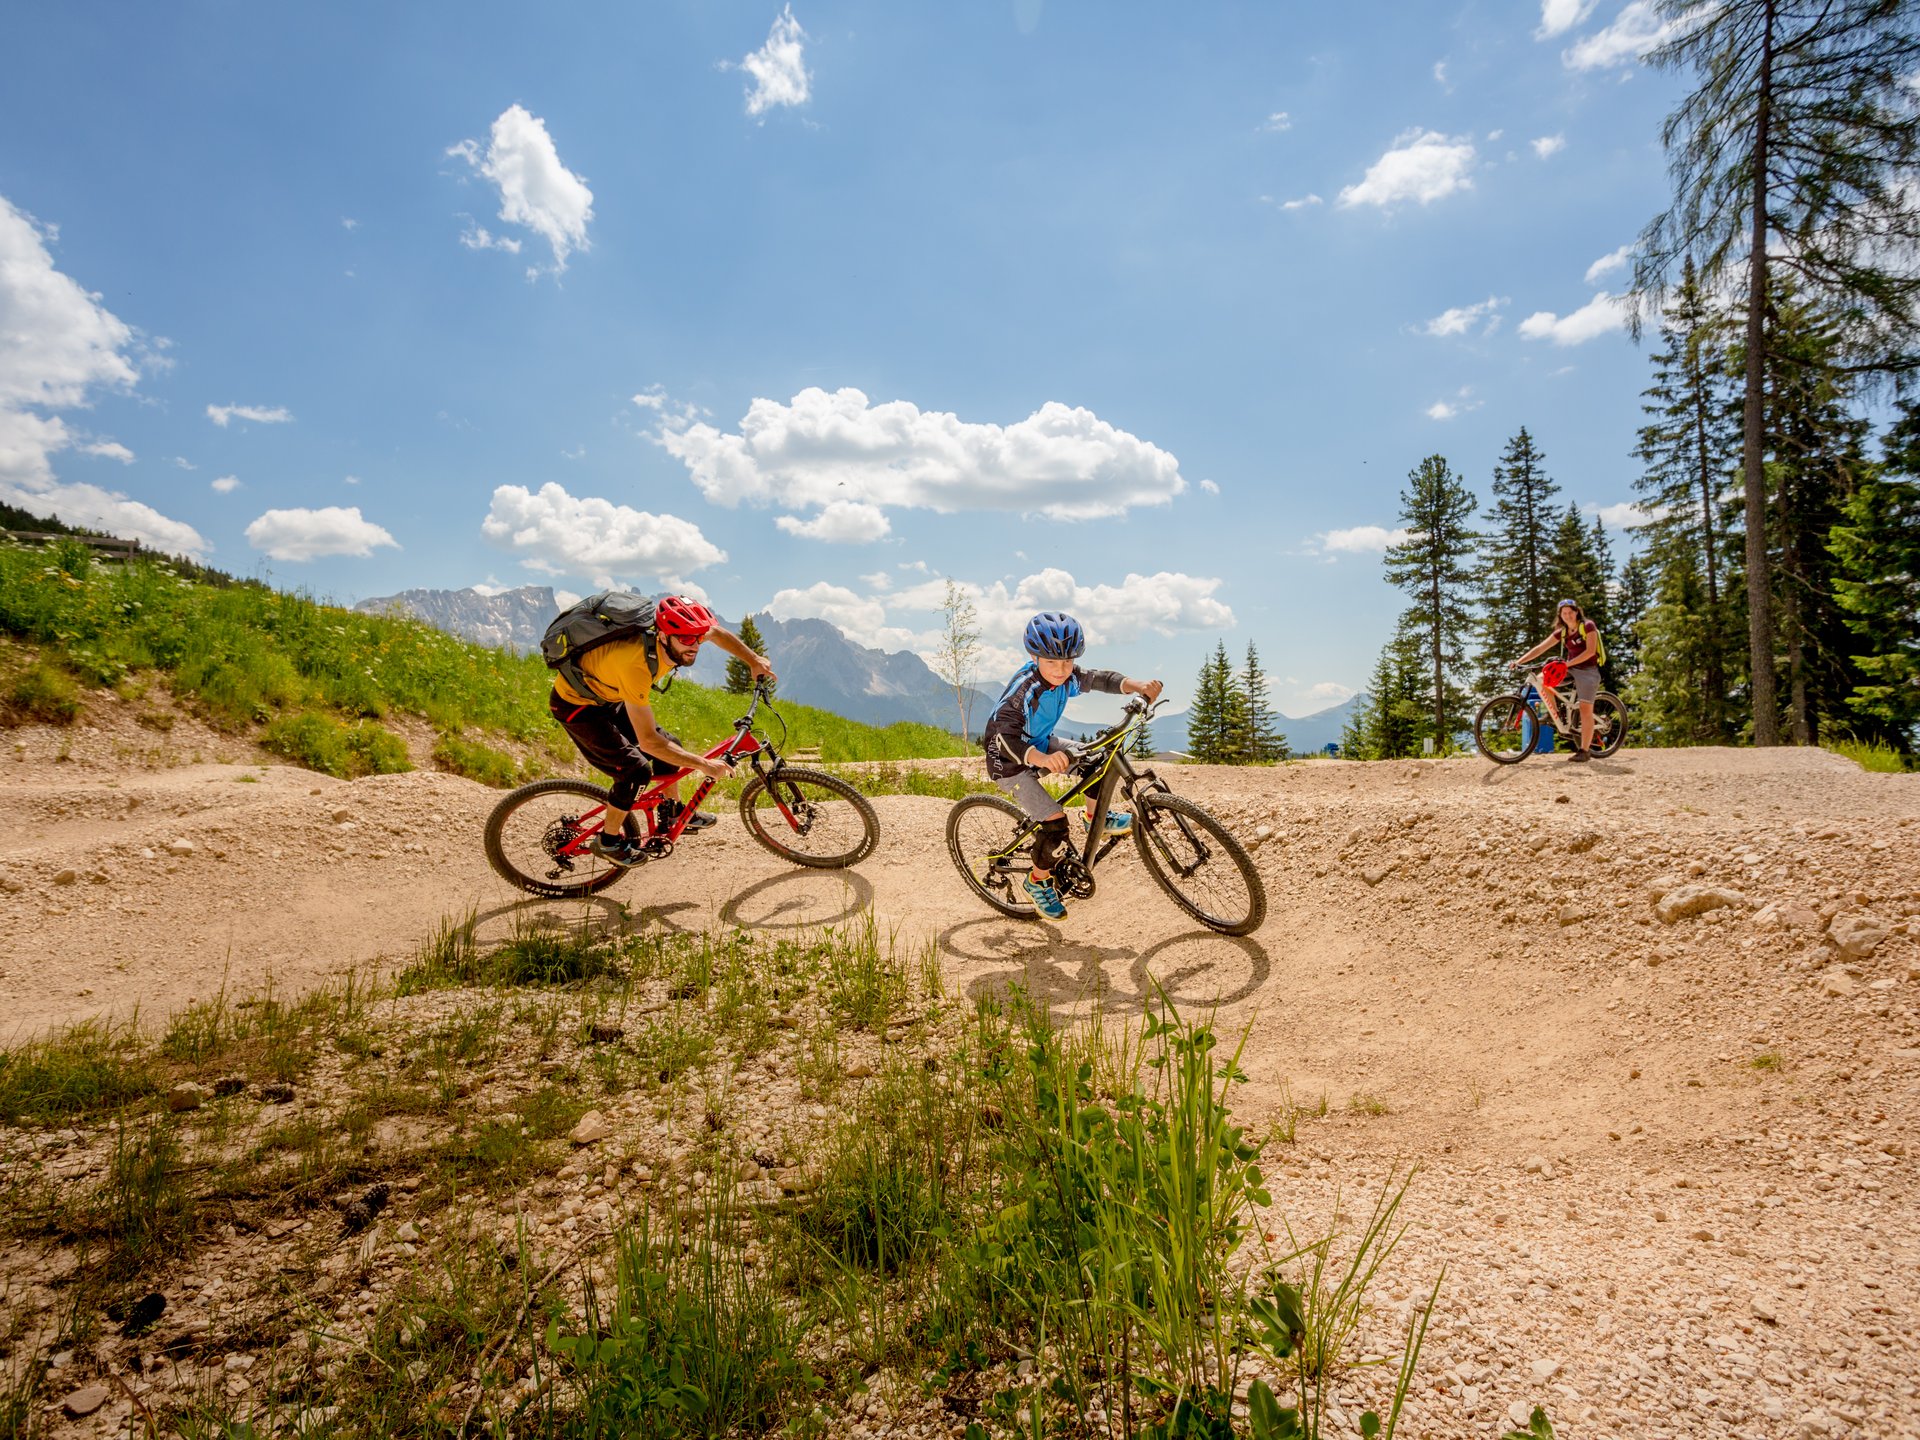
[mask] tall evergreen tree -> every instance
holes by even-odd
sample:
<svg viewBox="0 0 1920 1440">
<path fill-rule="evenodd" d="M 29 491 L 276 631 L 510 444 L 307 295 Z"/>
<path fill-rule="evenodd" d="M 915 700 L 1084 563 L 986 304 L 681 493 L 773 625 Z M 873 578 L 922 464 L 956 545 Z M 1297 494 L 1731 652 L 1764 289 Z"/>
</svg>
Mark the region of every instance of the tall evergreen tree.
<svg viewBox="0 0 1920 1440">
<path fill-rule="evenodd" d="M 748 694 L 754 689 L 754 680 L 751 672 L 745 663 L 730 656 L 726 664 L 724 685 L 727 692 L 737 694 Z M 738 636 L 743 643 L 757 654 L 765 655 L 764 641 L 752 615 L 748 614 L 741 622 Z"/>
<path fill-rule="evenodd" d="M 1690 256 L 1661 321 L 1662 348 L 1653 355 L 1654 381 L 1644 393 L 1643 410 L 1650 422 L 1642 427 L 1636 453 L 1644 468 L 1635 485 L 1651 520 L 1642 533 L 1657 565 L 1697 565 L 1703 606 L 1692 622 L 1706 634 L 1703 741 L 1718 743 L 1731 735 L 1729 653 L 1734 636 L 1726 594 L 1726 557 L 1734 542 L 1721 496 L 1740 465 L 1738 406 L 1726 345 L 1727 321 L 1701 286 Z M 1671 604 L 1680 593 L 1696 593 L 1693 587 L 1669 586 Z"/>
<path fill-rule="evenodd" d="M 1244 702 L 1223 642 L 1219 641 L 1215 651 L 1203 665 L 1197 679 L 1193 703 L 1189 711 L 1188 752 L 1197 762 L 1222 764 L 1235 762 L 1237 734 L 1244 721 Z"/>
<path fill-rule="evenodd" d="M 1412 601 L 1402 624 L 1420 637 L 1426 660 L 1435 750 L 1444 753 L 1465 721 L 1466 698 L 1461 685 L 1465 668 L 1465 643 L 1473 622 L 1472 591 L 1476 578 L 1475 547 L 1481 536 L 1470 527 L 1476 504 L 1472 495 L 1450 469 L 1444 456 L 1432 455 L 1411 471 L 1401 498 L 1401 518 L 1409 537 L 1386 551 L 1386 578 L 1407 593 Z"/>
<path fill-rule="evenodd" d="M 1620 569 L 1612 607 L 1612 633 L 1607 636 L 1609 663 L 1614 675 L 1609 687 L 1618 691 L 1643 665 L 1641 627 L 1653 604 L 1658 576 L 1658 561 L 1649 549 L 1630 555 Z"/>
<path fill-rule="evenodd" d="M 1545 472 L 1545 460 L 1524 426 L 1509 443 L 1492 475 L 1493 502 L 1485 517 L 1489 525 L 1483 590 L 1486 606 L 1482 626 L 1479 662 L 1482 684 L 1495 689 L 1505 682 L 1505 663 L 1543 638 L 1551 625 L 1554 594 L 1545 568 L 1556 518 L 1552 502 L 1560 487 Z"/>
<path fill-rule="evenodd" d="M 1247 647 L 1245 663 L 1240 675 L 1240 686 L 1245 698 L 1245 732 L 1243 761 L 1248 763 L 1267 762 L 1280 758 L 1285 741 L 1278 733 L 1269 693 L 1269 679 L 1260 663 L 1255 644 L 1250 640 Z"/>
<path fill-rule="evenodd" d="M 1676 202 L 1644 230 L 1635 272 L 1636 318 L 1657 306 L 1683 257 L 1695 258 L 1707 288 L 1739 276 L 1745 291 L 1742 469 L 1746 523 L 1746 592 L 1754 741 L 1762 746 L 1780 743 L 1767 531 L 1766 413 L 1771 297 L 1776 265 L 1790 271 L 1810 294 L 1847 316 L 1836 361 L 1852 366 L 1909 370 L 1917 364 L 1914 340 L 1920 325 L 1920 271 L 1909 260 L 1920 247 L 1920 188 L 1910 183 L 1920 151 L 1920 113 L 1908 84 L 1920 63 L 1920 34 L 1911 0 L 1664 0 L 1670 38 L 1648 57 L 1660 68 L 1692 68 L 1700 82 L 1664 127 Z"/>
<path fill-rule="evenodd" d="M 1135 730 L 1128 743 L 1127 752 L 1131 757 L 1139 759 L 1152 759 L 1156 752 L 1151 736 L 1149 723 L 1143 721 Z"/>
<path fill-rule="evenodd" d="M 1405 758 L 1421 754 L 1423 740 L 1431 733 L 1420 637 L 1402 626 L 1381 652 L 1363 704 L 1357 707 L 1342 735 L 1341 747 L 1346 758 L 1374 760 Z"/>
<path fill-rule="evenodd" d="M 1834 588 L 1855 639 L 1853 665 L 1859 676 L 1846 701 L 1862 733 L 1885 740 L 1910 755 L 1920 746 L 1920 402 L 1909 401 L 1886 437 L 1884 463 L 1866 476 L 1844 503 L 1842 521 L 1829 532 L 1829 543 L 1835 563 Z"/>
</svg>

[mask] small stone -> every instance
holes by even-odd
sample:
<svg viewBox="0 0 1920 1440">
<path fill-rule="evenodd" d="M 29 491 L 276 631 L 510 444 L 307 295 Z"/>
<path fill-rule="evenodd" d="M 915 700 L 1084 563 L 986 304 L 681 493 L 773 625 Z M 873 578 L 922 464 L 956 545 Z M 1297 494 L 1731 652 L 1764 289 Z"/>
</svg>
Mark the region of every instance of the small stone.
<svg viewBox="0 0 1920 1440">
<path fill-rule="evenodd" d="M 403 1222 L 395 1231 L 394 1236 L 397 1243 L 414 1243 L 419 1241 L 421 1233 L 414 1221 Z"/>
<path fill-rule="evenodd" d="M 289 1103 L 295 1098 L 295 1088 L 288 1082 L 270 1082 L 260 1086 L 258 1092 L 262 1100 L 268 1103 L 277 1104 Z"/>
<path fill-rule="evenodd" d="M 1589 829 L 1579 832 L 1570 838 L 1565 846 L 1569 854 L 1581 854 L 1589 852 L 1597 846 L 1604 837 L 1601 831 Z"/>
<path fill-rule="evenodd" d="M 843 1075 L 847 1078 L 869 1078 L 875 1074 L 875 1069 L 871 1063 L 864 1061 L 855 1061 L 843 1067 Z"/>
<path fill-rule="evenodd" d="M 608 1043 L 619 1040 L 624 1034 L 624 1028 L 616 1024 L 605 1022 L 594 1022 L 589 1026 L 588 1035 L 592 1043 Z"/>
<path fill-rule="evenodd" d="M 1524 1432 L 1530 1423 L 1531 1410 L 1525 1401 L 1515 1401 L 1509 1404 L 1507 1413 L 1509 1419 L 1514 1426 Z"/>
<path fill-rule="evenodd" d="M 216 1078 L 211 1086 L 213 1095 L 218 1099 L 234 1095 L 244 1091 L 247 1082 L 244 1076 L 230 1075 Z"/>
<path fill-rule="evenodd" d="M 188 1081 L 174 1085 L 168 1093 L 167 1101 L 169 1110 L 175 1112 L 186 1112 L 200 1109 L 208 1099 L 212 1098 L 214 1092 L 196 1082 Z"/>
<path fill-rule="evenodd" d="M 1698 1229 L 1690 1233 L 1690 1238 L 1697 1242 L 1712 1242 L 1715 1238 L 1714 1232 L 1706 1229 Z"/>
<path fill-rule="evenodd" d="M 1552 1167 L 1544 1157 L 1536 1155 L 1528 1158 L 1524 1164 L 1524 1171 L 1529 1174 L 1540 1174 L 1550 1176 Z"/>
<path fill-rule="evenodd" d="M 1824 923 L 1818 911 L 1803 905 L 1789 905 L 1779 911 L 1779 922 L 1783 927 L 1812 932 L 1819 932 L 1823 927 Z"/>
<path fill-rule="evenodd" d="M 1536 1383 L 1545 1383 L 1552 1380 L 1561 1373 L 1564 1367 L 1562 1362 L 1550 1359 L 1538 1359 L 1531 1363 L 1531 1372 Z"/>
<path fill-rule="evenodd" d="M 1818 977 L 1818 985 L 1822 994 L 1838 998 L 1850 996 L 1858 990 L 1858 980 L 1842 966 L 1834 965 L 1823 970 Z"/>
<path fill-rule="evenodd" d="M 589 1110 L 580 1119 L 568 1134 L 568 1138 L 573 1144 L 581 1146 L 600 1142 L 614 1134 L 614 1128 L 601 1111 Z"/>
<path fill-rule="evenodd" d="M 1695 916 L 1723 907 L 1744 907 L 1750 902 L 1739 892 L 1727 888 L 1698 885 L 1683 885 L 1659 898 L 1654 907 L 1656 916 L 1665 924 L 1672 924 L 1683 918 Z"/>
<path fill-rule="evenodd" d="M 97 1383 L 88 1385 L 69 1394 L 62 1403 L 62 1409 L 69 1418 L 80 1419 L 92 1415 L 106 1403 L 109 1393 L 106 1386 Z"/>
<path fill-rule="evenodd" d="M 168 842 L 164 848 L 171 855 L 182 857 L 189 856 L 195 853 L 197 847 L 192 841 L 182 838 L 177 838 Z"/>
<path fill-rule="evenodd" d="M 1569 927 L 1578 923 L 1587 918 L 1587 914 L 1584 908 L 1572 903 L 1565 903 L 1559 907 L 1557 914 L 1558 923 L 1562 927 Z"/>
<path fill-rule="evenodd" d="M 807 1193 L 812 1187 L 812 1183 L 798 1167 L 779 1170 L 773 1178 L 784 1194 L 797 1195 Z"/>
<path fill-rule="evenodd" d="M 352 810 L 342 807 L 332 811 L 330 817 L 331 823 L 342 824 L 352 820 Z"/>
<path fill-rule="evenodd" d="M 77 871 L 69 868 L 61 870 L 54 875 L 52 883 L 57 886 L 69 886 L 77 883 L 79 876 Z"/>
<path fill-rule="evenodd" d="M 1836 915 L 1829 925 L 1828 935 L 1843 956 L 1853 959 L 1865 959 L 1871 957 L 1882 943 L 1892 932 L 1891 923 L 1877 916 L 1863 912 Z"/>
<path fill-rule="evenodd" d="M 1765 1292 L 1758 1292 L 1750 1300 L 1750 1311 L 1758 1319 L 1770 1325 L 1778 1324 L 1779 1319 L 1780 1303 L 1777 1297 Z"/>
<path fill-rule="evenodd" d="M 1394 867 L 1392 863 L 1371 865 L 1360 870 L 1360 878 L 1370 887 L 1377 887 L 1392 871 Z"/>
</svg>

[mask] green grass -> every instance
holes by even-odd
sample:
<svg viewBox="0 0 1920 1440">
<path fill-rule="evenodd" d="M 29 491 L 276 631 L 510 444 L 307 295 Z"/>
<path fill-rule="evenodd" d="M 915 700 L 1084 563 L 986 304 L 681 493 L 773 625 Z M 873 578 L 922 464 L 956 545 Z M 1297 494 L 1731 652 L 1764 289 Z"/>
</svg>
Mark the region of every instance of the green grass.
<svg viewBox="0 0 1920 1440">
<path fill-rule="evenodd" d="M 547 707 L 551 676 L 541 660 L 462 641 L 409 618 L 363 614 L 250 584 L 195 583 L 177 565 L 143 558 L 124 565 L 60 567 L 43 551 L 0 545 L 0 632 L 43 648 L 41 688 L 57 688 L 65 676 L 91 686 L 116 685 L 145 670 L 164 672 L 175 694 L 190 700 L 210 722 L 234 730 L 282 721 L 275 743 L 297 763 L 347 767 L 332 773 L 367 773 L 393 768 L 393 754 L 375 731 L 354 732 L 351 725 L 397 712 L 423 716 L 445 736 L 495 733 L 525 744 L 549 741 L 556 728 Z M 777 714 L 788 728 L 784 748 L 817 747 L 827 762 L 909 759 L 967 753 L 957 736 L 927 725 L 866 726 L 812 707 L 780 703 Z M 747 703 L 743 697 L 679 681 L 655 702 L 661 722 L 698 748 L 725 736 Z M 345 736 L 310 725 L 308 716 L 344 724 Z M 499 768 L 471 749 L 448 754 Z M 769 719 L 768 730 L 780 741 L 779 722 Z"/>
<path fill-rule="evenodd" d="M 261 747 L 307 768 L 345 779 L 407 771 L 412 768 L 404 740 L 377 723 L 365 719 L 348 724 L 320 711 L 305 711 L 297 714 L 276 716 L 267 723 L 260 736 Z"/>
<path fill-rule="evenodd" d="M 1823 742 L 1821 748 L 1854 761 L 1866 771 L 1880 773 L 1902 773 L 1910 768 L 1907 756 L 1880 741 L 1863 741 L 1851 737 Z"/>
<path fill-rule="evenodd" d="M 0 690 L 0 722 L 12 724 L 40 723 L 69 726 L 76 721 L 82 710 L 78 686 L 66 671 L 39 660 L 5 682 L 4 690 Z"/>
<path fill-rule="evenodd" d="M 74 1120 L 120 1110 L 145 1100 L 159 1089 L 159 1074 L 148 1056 L 141 1053 L 133 1026 L 118 1028 L 104 1022 L 83 1022 L 47 1038 L 0 1054 L 0 1120 L 12 1125 L 26 1119 L 44 1122 Z"/>
</svg>

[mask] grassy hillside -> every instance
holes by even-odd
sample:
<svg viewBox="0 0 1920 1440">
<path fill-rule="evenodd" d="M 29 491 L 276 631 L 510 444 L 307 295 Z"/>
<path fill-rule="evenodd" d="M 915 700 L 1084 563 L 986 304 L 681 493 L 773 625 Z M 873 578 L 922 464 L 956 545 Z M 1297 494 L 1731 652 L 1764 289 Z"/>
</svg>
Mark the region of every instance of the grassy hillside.
<svg viewBox="0 0 1920 1440">
<path fill-rule="evenodd" d="M 361 614 L 261 586 L 195 583 L 170 564 L 143 559 L 124 565 L 98 564 L 78 541 L 45 548 L 0 547 L 0 632 L 40 648 L 40 659 L 0 680 L 0 713 L 15 719 L 70 720 L 79 713 L 79 685 L 127 687 L 156 670 L 212 723 L 237 732 L 258 727 L 260 743 L 299 762 L 343 776 L 406 768 L 405 745 L 378 722 L 395 713 L 423 716 L 442 736 L 436 759 L 445 767 L 500 784 L 521 777 L 529 767 L 486 743 L 504 737 L 569 758 L 572 750 L 546 710 L 551 675 L 540 661 L 464 642 L 411 619 Z M 806 706 L 781 704 L 792 746 L 817 746 L 829 761 L 903 759 L 962 754 L 958 738 L 932 727 L 904 723 L 876 729 Z M 679 682 L 656 705 L 663 723 L 700 749 L 722 737 L 744 707 L 742 697 Z"/>
</svg>

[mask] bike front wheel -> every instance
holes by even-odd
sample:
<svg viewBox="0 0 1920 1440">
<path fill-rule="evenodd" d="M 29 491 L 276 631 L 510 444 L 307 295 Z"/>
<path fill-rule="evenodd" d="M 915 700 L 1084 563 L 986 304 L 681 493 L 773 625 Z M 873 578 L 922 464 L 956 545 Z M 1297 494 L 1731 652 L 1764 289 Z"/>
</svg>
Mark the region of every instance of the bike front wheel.
<svg viewBox="0 0 1920 1440">
<path fill-rule="evenodd" d="M 1597 694 L 1593 707 L 1594 722 L 1593 743 L 1589 752 L 1596 758 L 1603 759 L 1612 756 L 1623 744 L 1628 730 L 1628 715 L 1624 704 L 1610 692 L 1601 691 Z"/>
<path fill-rule="evenodd" d="M 1015 919 L 1034 919 L 1038 913 L 1020 885 L 1032 868 L 1029 845 L 1015 842 L 1030 822 L 1017 805 L 999 796 L 973 795 L 956 802 L 945 826 L 950 858 L 976 896 L 1001 913 Z"/>
<path fill-rule="evenodd" d="M 1500 764 L 1515 764 L 1526 758 L 1538 745 L 1544 722 L 1531 704 L 1515 695 L 1501 695 L 1488 700 L 1480 709 L 1474 721 L 1473 733 L 1476 746 L 1487 759 Z"/>
<path fill-rule="evenodd" d="M 1149 792 L 1137 796 L 1132 827 L 1142 859 L 1156 882 L 1179 906 L 1205 926 L 1228 935 L 1248 935 L 1258 928 L 1267 914 L 1264 886 L 1248 853 L 1220 822 L 1195 803 L 1167 793 Z"/>
<path fill-rule="evenodd" d="M 852 866 L 872 854 L 879 836 L 879 820 L 869 800 L 848 782 L 827 773 L 784 765 L 768 776 L 757 776 L 744 788 L 739 801 L 740 814 L 752 838 L 782 859 L 807 868 L 835 869 Z"/>
<path fill-rule="evenodd" d="M 516 788 L 500 800 L 488 818 L 484 831 L 485 852 L 492 869 L 509 883 L 533 895 L 558 898 L 597 893 L 621 879 L 626 870 L 579 847 L 582 837 L 596 825 L 609 797 L 605 789 L 584 781 L 553 777 Z M 625 834 L 637 838 L 643 833 L 631 812 L 625 821 Z"/>
</svg>

